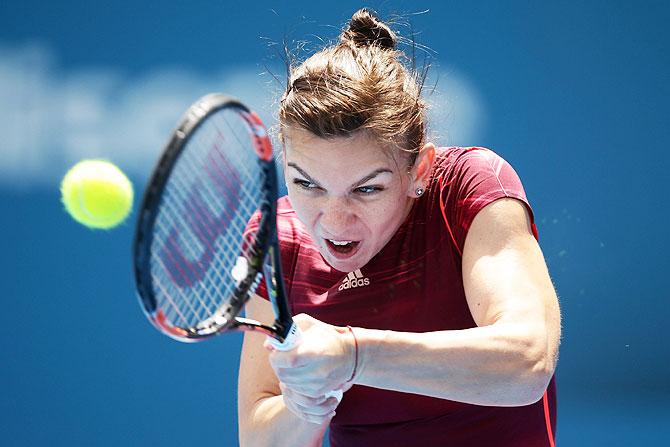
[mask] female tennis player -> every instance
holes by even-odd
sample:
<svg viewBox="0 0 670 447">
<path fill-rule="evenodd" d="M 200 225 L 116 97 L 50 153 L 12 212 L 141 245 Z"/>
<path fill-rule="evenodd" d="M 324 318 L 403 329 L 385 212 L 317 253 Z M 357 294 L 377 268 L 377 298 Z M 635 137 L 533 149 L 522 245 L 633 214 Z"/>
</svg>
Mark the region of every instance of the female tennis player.
<svg viewBox="0 0 670 447">
<path fill-rule="evenodd" d="M 560 336 L 560 316 L 557 298 L 538 242 L 532 211 L 518 176 L 505 159 L 482 147 L 437 147 L 426 140 L 420 77 L 405 65 L 407 57 L 396 48 L 397 35 L 368 9 L 356 12 L 336 43 L 321 50 L 291 70 L 279 113 L 288 196 L 279 200 L 277 217 L 283 269 L 291 307 L 304 339 L 293 351 L 277 351 L 258 334 L 245 333 L 239 375 L 239 432 L 242 446 L 320 446 L 328 426 L 331 446 L 554 446 L 556 409 L 554 376 Z M 262 286 L 247 306 L 248 317 L 271 322 L 274 314 Z M 344 390 L 341 402 L 331 391 Z"/>
</svg>

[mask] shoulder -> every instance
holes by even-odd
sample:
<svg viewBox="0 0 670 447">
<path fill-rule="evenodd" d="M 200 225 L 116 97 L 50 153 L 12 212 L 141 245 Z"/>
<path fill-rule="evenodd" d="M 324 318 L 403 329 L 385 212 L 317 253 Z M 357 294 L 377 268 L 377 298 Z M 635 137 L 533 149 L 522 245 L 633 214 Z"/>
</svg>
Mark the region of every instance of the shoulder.
<svg viewBox="0 0 670 447">
<path fill-rule="evenodd" d="M 496 195 L 501 192 L 506 196 L 520 198 L 525 200 L 525 193 L 519 176 L 509 162 L 492 150 L 484 147 L 450 147 L 438 149 L 432 177 L 432 182 L 437 184 L 440 189 L 454 188 L 468 196 L 492 193 Z"/>
<path fill-rule="evenodd" d="M 452 179 L 455 177 L 468 174 L 473 175 L 478 173 L 489 174 L 501 173 L 503 167 L 510 164 L 504 158 L 489 148 L 478 146 L 472 146 L 468 147 L 443 147 L 437 149 L 434 173 L 434 178 L 438 180 Z"/>
<path fill-rule="evenodd" d="M 489 148 L 475 146 L 473 147 L 454 147 L 440 148 L 437 154 L 431 184 L 436 196 L 435 200 L 439 203 L 443 223 L 449 231 L 459 252 L 462 253 L 466 236 L 474 218 L 485 207 L 498 199 L 507 198 L 516 199 L 524 203 L 532 218 L 532 211 L 520 178 L 511 165 L 501 156 Z"/>
</svg>

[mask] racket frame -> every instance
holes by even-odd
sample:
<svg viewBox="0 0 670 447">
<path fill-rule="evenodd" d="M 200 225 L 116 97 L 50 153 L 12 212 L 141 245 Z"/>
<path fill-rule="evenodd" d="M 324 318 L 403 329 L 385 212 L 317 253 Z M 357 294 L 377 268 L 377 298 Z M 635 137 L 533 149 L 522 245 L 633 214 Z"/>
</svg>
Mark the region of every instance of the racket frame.
<svg viewBox="0 0 670 447">
<path fill-rule="evenodd" d="M 186 342 L 200 341 L 228 330 L 257 331 L 272 337 L 280 343 L 288 342 L 296 328 L 289 309 L 281 268 L 281 256 L 277 237 L 276 220 L 276 205 L 278 196 L 277 173 L 270 140 L 261 119 L 237 99 L 220 93 L 212 93 L 201 98 L 187 110 L 163 151 L 153 171 L 144 193 L 138 215 L 133 245 L 134 267 L 137 295 L 145 315 L 158 330 L 176 340 Z M 150 261 L 154 227 L 162 196 L 174 167 L 190 139 L 208 117 L 227 107 L 237 108 L 247 122 L 253 139 L 253 145 L 258 158 L 263 181 L 263 197 L 259 206 L 261 219 L 253 242 L 246 275 L 237 285 L 230 299 L 211 316 L 193 328 L 184 328 L 173 325 L 158 306 L 153 286 Z M 245 305 L 264 276 L 266 288 L 277 319 L 270 325 L 239 316 Z"/>
</svg>

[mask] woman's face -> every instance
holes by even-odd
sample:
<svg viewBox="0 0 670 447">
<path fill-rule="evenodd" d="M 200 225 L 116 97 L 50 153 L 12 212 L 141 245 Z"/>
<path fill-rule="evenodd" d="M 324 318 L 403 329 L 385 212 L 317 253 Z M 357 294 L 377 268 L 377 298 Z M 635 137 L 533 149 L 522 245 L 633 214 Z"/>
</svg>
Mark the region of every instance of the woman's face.
<svg viewBox="0 0 670 447">
<path fill-rule="evenodd" d="M 326 261 L 334 268 L 343 272 L 350 272 L 362 267 L 384 247 L 408 215 L 414 196 L 414 186 L 412 174 L 408 172 L 408 161 L 405 155 L 392 156 L 364 131 L 349 137 L 322 139 L 302 129 L 289 128 L 284 132 L 285 142 L 284 166 L 290 202 Z"/>
</svg>

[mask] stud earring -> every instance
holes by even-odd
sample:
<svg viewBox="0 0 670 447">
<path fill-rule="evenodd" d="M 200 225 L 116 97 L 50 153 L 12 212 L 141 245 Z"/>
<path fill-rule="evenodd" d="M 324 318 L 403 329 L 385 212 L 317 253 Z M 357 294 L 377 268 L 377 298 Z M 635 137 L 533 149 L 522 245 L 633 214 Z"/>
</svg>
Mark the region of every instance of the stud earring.
<svg viewBox="0 0 670 447">
<path fill-rule="evenodd" d="M 417 189 L 416 187 L 415 193 L 417 197 L 421 197 L 424 193 L 425 192 L 424 188 L 420 187 L 418 187 Z"/>
</svg>

